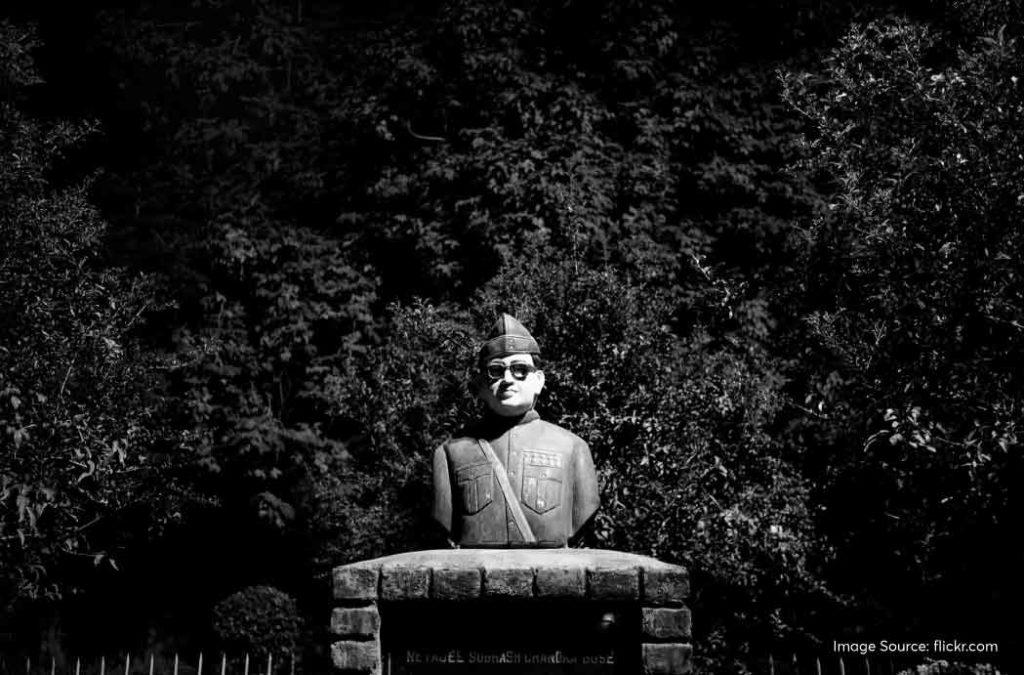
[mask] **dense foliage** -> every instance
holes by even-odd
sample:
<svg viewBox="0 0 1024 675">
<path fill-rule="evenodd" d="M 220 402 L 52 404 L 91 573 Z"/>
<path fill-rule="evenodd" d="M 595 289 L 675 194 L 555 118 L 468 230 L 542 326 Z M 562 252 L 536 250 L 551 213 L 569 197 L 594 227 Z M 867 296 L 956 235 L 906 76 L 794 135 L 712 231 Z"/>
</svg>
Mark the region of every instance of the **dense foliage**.
<svg viewBox="0 0 1024 675">
<path fill-rule="evenodd" d="M 543 346 L 548 383 L 540 413 L 590 441 L 601 478 L 603 507 L 585 543 L 655 555 L 692 569 L 699 663 L 706 671 L 743 672 L 772 650 L 826 649 L 832 638 L 908 634 L 1011 639 L 1017 624 L 997 624 L 995 610 L 1020 602 L 1018 525 L 1022 241 L 1021 10 L 1015 2 L 924 2 L 892 7 L 847 3 L 729 1 L 698 9 L 674 2 L 350 3 L 197 0 L 186 7 L 142 0 L 124 5 L 95 2 L 55 18 L 27 10 L 0 29 L 0 238 L 4 246 L 0 280 L 1 580 L 8 604 L 82 590 L 116 606 L 153 575 L 202 576 L 202 583 L 169 585 L 182 615 L 224 617 L 270 592 L 251 588 L 210 614 L 216 601 L 244 587 L 287 589 L 316 626 L 324 615 L 326 573 L 333 564 L 445 541 L 427 517 L 430 450 L 479 411 L 465 385 L 474 346 L 496 311 L 511 311 L 529 326 Z M 36 50 L 25 19 L 40 19 Z"/>
<path fill-rule="evenodd" d="M 809 171 L 827 172 L 835 186 L 826 210 L 807 225 L 803 306 L 808 401 L 819 415 L 802 422 L 800 434 L 810 434 L 827 463 L 823 503 L 829 508 L 828 529 L 844 551 L 845 566 L 870 562 L 875 568 L 872 593 L 934 610 L 954 597 L 977 613 L 992 600 L 979 601 L 978 595 L 1012 587 L 1020 549 L 1002 535 L 1020 524 L 1013 492 L 1022 477 L 1019 446 L 1022 283 L 1022 138 L 1015 121 L 1024 108 L 1017 75 L 1023 53 L 1007 25 L 954 51 L 935 27 L 900 19 L 855 26 L 832 52 L 821 74 L 790 77 L 790 101 L 808 120 Z M 927 610 L 915 622 L 934 632 Z M 994 630 L 980 619 L 975 631 Z"/>
<path fill-rule="evenodd" d="M 162 305 L 150 277 L 108 264 L 104 259 L 103 238 L 108 226 L 88 197 L 90 179 L 59 181 L 53 175 L 97 129 L 94 123 L 60 120 L 36 121 L 20 111 L 17 102 L 25 88 L 40 81 L 29 54 L 35 38 L 31 30 L 0 22 L 0 42 L 5 53 L 0 80 L 5 97 L 0 103 L 0 241 L 4 242 L 0 262 L 0 422 L 3 452 L 0 456 L 0 545 L 3 554 L 2 611 L 9 612 L 17 600 L 54 597 L 79 587 L 82 567 L 118 568 L 119 548 L 174 519 L 179 470 L 172 448 L 163 396 L 163 370 L 161 357 L 140 347 L 135 330 L 143 314 Z M 132 522 L 133 532 L 117 532 L 125 520 Z"/>
<path fill-rule="evenodd" d="M 262 656 L 287 655 L 293 652 L 300 637 L 301 623 L 295 600 L 278 589 L 268 586 L 249 586 L 221 600 L 213 607 L 213 628 L 223 650 L 230 653 Z"/>
</svg>

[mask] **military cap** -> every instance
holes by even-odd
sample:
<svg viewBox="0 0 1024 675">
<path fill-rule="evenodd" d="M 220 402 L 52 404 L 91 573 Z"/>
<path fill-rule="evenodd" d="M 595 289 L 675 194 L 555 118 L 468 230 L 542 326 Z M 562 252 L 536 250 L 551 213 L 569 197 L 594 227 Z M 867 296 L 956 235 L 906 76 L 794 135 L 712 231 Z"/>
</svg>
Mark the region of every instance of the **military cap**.
<svg viewBox="0 0 1024 675">
<path fill-rule="evenodd" d="M 483 361 L 515 354 L 526 354 L 539 355 L 540 351 L 538 343 L 529 332 L 517 319 L 506 313 L 502 313 L 493 326 L 479 353 L 479 360 Z"/>
</svg>

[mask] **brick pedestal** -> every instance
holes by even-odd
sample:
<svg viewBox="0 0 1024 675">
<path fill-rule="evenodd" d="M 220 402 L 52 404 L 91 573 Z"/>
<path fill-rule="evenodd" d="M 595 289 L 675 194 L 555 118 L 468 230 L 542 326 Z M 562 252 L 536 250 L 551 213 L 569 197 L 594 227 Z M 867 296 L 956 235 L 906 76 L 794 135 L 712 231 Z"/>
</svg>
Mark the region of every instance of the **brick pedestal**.
<svg viewBox="0 0 1024 675">
<path fill-rule="evenodd" d="M 691 672 L 691 614 L 684 604 L 689 588 L 686 570 L 648 557 L 619 552 L 585 549 L 457 549 L 413 552 L 336 567 L 333 572 L 335 608 L 331 615 L 332 658 L 336 673 L 382 674 L 384 656 L 381 651 L 380 632 L 389 615 L 380 611 L 380 604 L 386 603 L 390 611 L 400 611 L 404 603 L 435 601 L 472 604 L 482 602 L 523 603 L 546 601 L 622 603 L 639 607 L 639 659 L 643 673 L 662 675 L 679 675 Z"/>
</svg>

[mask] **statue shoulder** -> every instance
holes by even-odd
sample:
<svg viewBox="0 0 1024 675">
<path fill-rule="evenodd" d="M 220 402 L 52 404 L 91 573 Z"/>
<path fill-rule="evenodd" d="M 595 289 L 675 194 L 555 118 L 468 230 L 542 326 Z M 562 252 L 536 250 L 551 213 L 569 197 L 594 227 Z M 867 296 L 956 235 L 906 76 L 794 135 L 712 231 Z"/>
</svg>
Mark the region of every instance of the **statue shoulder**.
<svg viewBox="0 0 1024 675">
<path fill-rule="evenodd" d="M 450 449 L 473 445 L 477 444 L 477 437 L 467 434 L 459 434 L 451 437 L 441 444 L 442 446 Z"/>
<path fill-rule="evenodd" d="M 560 426 L 540 419 L 537 423 L 542 426 L 542 432 L 547 438 L 556 439 L 561 444 L 572 446 L 587 446 L 587 442 L 579 436 L 568 430 Z"/>
<path fill-rule="evenodd" d="M 435 452 L 440 453 L 444 453 L 450 460 L 459 461 L 480 454 L 477 437 L 466 433 L 460 433 L 449 438 L 442 443 L 440 445 Z"/>
</svg>

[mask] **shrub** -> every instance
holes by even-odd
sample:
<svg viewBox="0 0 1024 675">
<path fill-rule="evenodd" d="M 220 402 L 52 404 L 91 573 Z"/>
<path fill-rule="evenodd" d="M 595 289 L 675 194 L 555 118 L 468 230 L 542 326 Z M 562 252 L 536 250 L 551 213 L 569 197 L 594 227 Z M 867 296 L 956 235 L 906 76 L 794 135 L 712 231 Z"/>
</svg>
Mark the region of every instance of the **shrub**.
<svg viewBox="0 0 1024 675">
<path fill-rule="evenodd" d="M 296 602 L 291 596 L 271 586 L 258 585 L 244 588 L 217 603 L 213 610 L 213 630 L 226 651 L 254 654 L 289 653 L 295 649 L 300 635 L 301 625 Z"/>
</svg>

